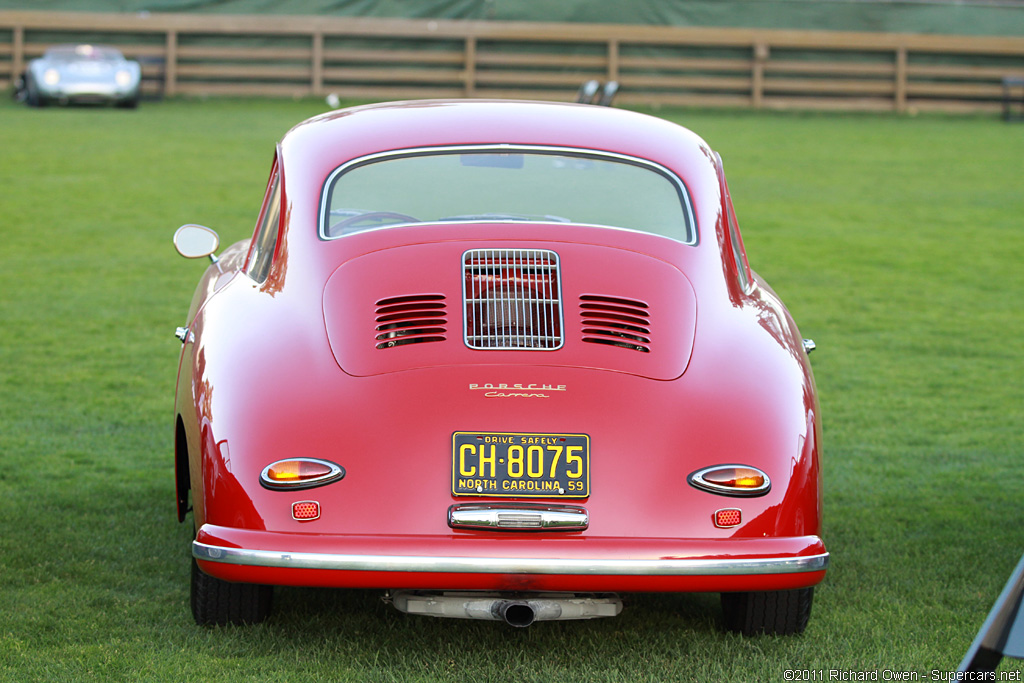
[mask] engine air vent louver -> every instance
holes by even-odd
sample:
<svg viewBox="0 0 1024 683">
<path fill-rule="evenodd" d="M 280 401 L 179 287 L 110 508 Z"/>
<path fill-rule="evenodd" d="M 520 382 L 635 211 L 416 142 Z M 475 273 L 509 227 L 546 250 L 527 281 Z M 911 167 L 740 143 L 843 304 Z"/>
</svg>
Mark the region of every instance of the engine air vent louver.
<svg viewBox="0 0 1024 683">
<path fill-rule="evenodd" d="M 648 353 L 651 345 L 650 314 L 647 304 L 637 300 L 595 295 L 582 295 L 580 299 L 580 311 L 582 319 L 583 342 L 615 346 Z"/>
<path fill-rule="evenodd" d="M 447 332 L 446 305 L 444 296 L 436 294 L 420 294 L 415 295 L 387 298 L 376 302 L 376 348 L 383 349 L 410 344 L 445 341 Z"/>
<path fill-rule="evenodd" d="M 463 275 L 465 342 L 469 348 L 495 350 L 505 349 L 548 350 L 560 348 L 563 343 L 561 293 L 558 255 L 554 251 L 529 249 L 476 249 L 463 253 Z"/>
</svg>

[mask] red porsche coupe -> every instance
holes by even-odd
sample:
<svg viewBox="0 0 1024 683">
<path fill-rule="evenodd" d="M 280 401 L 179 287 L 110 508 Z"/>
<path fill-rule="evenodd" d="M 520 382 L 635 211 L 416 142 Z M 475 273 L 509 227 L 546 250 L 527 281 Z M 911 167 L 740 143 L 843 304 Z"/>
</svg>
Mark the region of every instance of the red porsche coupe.
<svg viewBox="0 0 1024 683">
<path fill-rule="evenodd" d="M 183 343 L 175 402 L 175 464 L 179 520 L 194 514 L 191 610 L 200 624 L 258 622 L 270 613 L 273 585 L 382 589 L 395 608 L 418 615 L 501 620 L 518 627 L 542 620 L 615 616 L 626 592 L 721 592 L 726 627 L 746 634 L 802 632 L 829 557 L 821 538 L 820 411 L 804 339 L 778 297 L 748 266 L 720 158 L 701 138 L 683 127 L 639 113 L 591 105 L 501 101 L 422 101 L 364 106 L 331 112 L 298 124 L 278 144 L 254 235 L 217 255 L 217 234 L 197 224 L 180 227 L 174 241 L 183 256 L 211 259 L 177 335 Z"/>
</svg>

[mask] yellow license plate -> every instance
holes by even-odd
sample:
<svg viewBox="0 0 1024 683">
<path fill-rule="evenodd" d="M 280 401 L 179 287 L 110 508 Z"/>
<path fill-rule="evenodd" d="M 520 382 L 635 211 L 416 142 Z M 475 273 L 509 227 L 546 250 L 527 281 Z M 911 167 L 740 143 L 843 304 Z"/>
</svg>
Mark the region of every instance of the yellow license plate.
<svg viewBox="0 0 1024 683">
<path fill-rule="evenodd" d="M 548 498 L 584 498 L 590 496 L 589 458 L 590 454 L 589 436 L 582 434 L 553 434 L 490 432 L 456 432 L 453 436 L 452 492 L 456 496 L 489 496 Z"/>
</svg>

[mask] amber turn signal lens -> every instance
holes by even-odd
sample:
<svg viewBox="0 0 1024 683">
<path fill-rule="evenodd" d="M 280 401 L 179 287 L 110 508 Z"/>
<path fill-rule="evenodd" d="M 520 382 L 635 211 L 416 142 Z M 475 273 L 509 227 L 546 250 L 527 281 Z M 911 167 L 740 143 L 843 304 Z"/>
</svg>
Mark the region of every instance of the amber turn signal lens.
<svg viewBox="0 0 1024 683">
<path fill-rule="evenodd" d="M 689 484 L 704 490 L 725 495 L 748 496 L 764 495 L 770 488 L 770 481 L 766 473 L 756 468 L 742 465 L 720 465 L 703 469 L 691 474 L 688 478 Z"/>
<path fill-rule="evenodd" d="M 276 463 L 268 469 L 268 478 L 273 481 L 285 483 L 306 481 L 329 475 L 331 471 L 330 466 L 325 463 L 294 460 Z"/>
<path fill-rule="evenodd" d="M 275 462 L 265 468 L 261 474 L 260 481 L 266 488 L 277 489 L 301 489 L 324 485 L 340 479 L 344 477 L 345 471 L 341 466 L 329 461 L 311 458 L 294 458 Z"/>
<path fill-rule="evenodd" d="M 724 467 L 715 469 L 705 473 L 704 479 L 710 483 L 731 488 L 752 489 L 763 486 L 765 479 L 764 474 L 750 468 L 730 467 Z"/>
</svg>

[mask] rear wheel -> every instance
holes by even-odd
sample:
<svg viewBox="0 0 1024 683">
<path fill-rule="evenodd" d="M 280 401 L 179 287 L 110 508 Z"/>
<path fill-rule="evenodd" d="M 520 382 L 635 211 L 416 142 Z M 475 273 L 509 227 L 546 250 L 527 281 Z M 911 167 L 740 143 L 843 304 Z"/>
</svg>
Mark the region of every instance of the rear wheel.
<svg viewBox="0 0 1024 683">
<path fill-rule="evenodd" d="M 760 634 L 791 635 L 803 632 L 809 620 L 813 598 L 813 587 L 779 591 L 721 593 L 721 601 L 727 629 L 747 636 Z"/>
<path fill-rule="evenodd" d="M 47 99 L 40 94 L 37 86 L 31 78 L 26 78 L 26 103 L 32 107 L 43 107 L 47 105 Z"/>
<path fill-rule="evenodd" d="M 229 582 L 210 576 L 201 571 L 194 557 L 191 566 L 191 606 L 193 617 L 198 625 L 235 625 L 259 623 L 269 616 L 272 606 L 273 586 Z"/>
<path fill-rule="evenodd" d="M 116 101 L 115 105 L 117 108 L 128 109 L 134 109 L 138 108 L 140 97 L 137 95 L 125 100 Z"/>
</svg>

